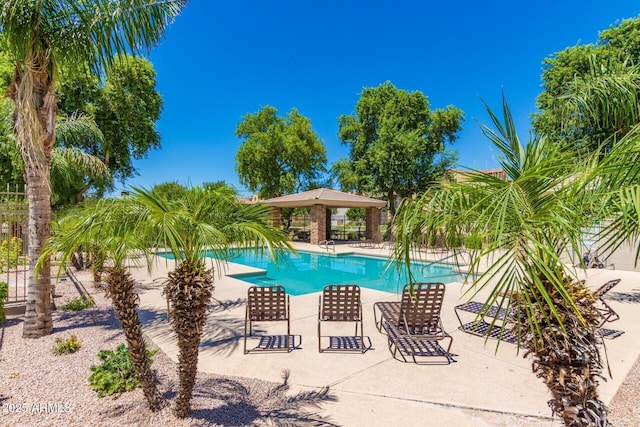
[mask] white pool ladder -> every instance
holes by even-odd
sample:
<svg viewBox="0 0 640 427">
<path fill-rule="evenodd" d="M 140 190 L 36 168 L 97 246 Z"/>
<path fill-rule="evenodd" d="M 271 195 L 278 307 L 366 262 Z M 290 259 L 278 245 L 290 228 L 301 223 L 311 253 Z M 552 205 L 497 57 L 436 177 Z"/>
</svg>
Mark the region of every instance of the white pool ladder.
<svg viewBox="0 0 640 427">
<path fill-rule="evenodd" d="M 319 242 L 319 247 L 328 251 L 331 249 L 335 252 L 335 242 L 332 240 L 323 240 Z"/>
</svg>

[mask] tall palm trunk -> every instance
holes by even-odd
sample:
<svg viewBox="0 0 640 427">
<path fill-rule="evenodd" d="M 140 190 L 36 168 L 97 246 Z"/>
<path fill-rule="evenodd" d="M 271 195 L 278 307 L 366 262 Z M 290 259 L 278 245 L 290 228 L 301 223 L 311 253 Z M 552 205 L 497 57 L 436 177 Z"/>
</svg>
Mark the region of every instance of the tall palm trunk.
<svg viewBox="0 0 640 427">
<path fill-rule="evenodd" d="M 38 277 L 34 273 L 44 242 L 50 237 L 51 230 L 50 179 L 50 156 L 55 140 L 55 123 L 57 108 L 55 95 L 46 44 L 32 50 L 25 60 L 24 68 L 16 67 L 7 93 L 15 103 L 14 122 L 14 129 L 25 165 L 25 176 L 29 208 L 29 231 L 28 235 L 29 277 L 23 338 L 35 338 L 50 334 L 52 330 L 51 307 L 50 263 L 48 259 L 42 262 Z"/>
<path fill-rule="evenodd" d="M 526 350 L 525 356 L 533 354 L 532 366 L 538 377 L 541 377 L 554 397 L 548 402 L 553 412 L 561 416 L 566 426 L 579 427 L 593 426 L 604 427 L 609 425 L 607 420 L 608 410 L 604 403 L 600 401 L 597 392 L 598 380 L 602 372 L 602 363 L 597 345 L 601 340 L 599 333 L 600 316 L 594 304 L 593 296 L 582 283 L 572 283 L 567 279 L 566 288 L 576 305 L 582 317 L 578 316 L 554 287 L 547 285 L 547 289 L 565 328 L 561 327 L 546 301 L 540 299 L 536 300 L 531 291 L 526 295 L 534 302 L 530 306 L 523 301 L 524 294 L 520 294 L 520 325 L 526 324 L 526 317 L 523 310 L 530 309 L 541 326 L 540 333 L 535 334 L 528 330 L 523 337 L 523 345 Z M 533 285 L 528 289 L 535 289 Z"/>
<path fill-rule="evenodd" d="M 198 355 L 202 332 L 206 319 L 208 307 L 212 296 L 213 284 L 212 272 L 206 268 L 202 261 L 195 262 L 184 261 L 177 266 L 175 271 L 168 273 L 169 278 L 165 284 L 164 293 L 170 301 L 172 306 L 172 324 L 178 338 L 179 356 L 179 391 L 174 411 L 177 417 L 182 418 L 186 417 L 190 411 L 190 402 L 197 372 Z"/>
<path fill-rule="evenodd" d="M 112 299 L 114 309 L 122 326 L 131 358 L 146 399 L 151 410 L 155 412 L 165 406 L 165 400 L 159 392 L 146 355 L 146 344 L 143 337 L 137 309 L 138 303 L 138 295 L 133 291 L 134 281 L 130 274 L 119 268 L 109 268 L 106 273 L 107 290 Z"/>
</svg>

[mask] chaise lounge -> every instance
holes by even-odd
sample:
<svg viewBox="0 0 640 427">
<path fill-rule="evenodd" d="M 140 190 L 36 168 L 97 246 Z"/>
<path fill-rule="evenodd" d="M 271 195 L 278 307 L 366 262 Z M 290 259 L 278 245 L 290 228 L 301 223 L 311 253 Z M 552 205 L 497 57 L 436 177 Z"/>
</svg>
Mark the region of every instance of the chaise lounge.
<svg viewBox="0 0 640 427">
<path fill-rule="evenodd" d="M 330 351 L 359 351 L 363 353 L 366 351 L 364 343 L 361 294 L 359 285 L 327 285 L 323 290 L 322 294 L 319 298 L 318 315 L 318 348 L 319 352 Z M 323 348 L 322 343 L 322 334 L 321 325 L 326 322 L 351 322 L 355 323 L 355 335 L 350 337 L 339 336 L 329 336 L 329 346 Z"/>
<path fill-rule="evenodd" d="M 412 357 L 414 363 L 418 363 L 416 356 L 441 356 L 445 359 L 444 363 L 449 364 L 453 360 L 450 351 L 453 339 L 444 329 L 440 316 L 446 286 L 442 283 L 413 283 L 404 286 L 400 302 L 378 302 L 374 304 L 374 317 L 379 331 L 385 330 L 389 343 L 389 348 L 395 359 L 398 352 L 406 363 L 408 355 Z M 439 341 L 449 339 L 446 351 L 439 345 Z M 379 312 L 380 320 L 375 311 Z"/>
</svg>

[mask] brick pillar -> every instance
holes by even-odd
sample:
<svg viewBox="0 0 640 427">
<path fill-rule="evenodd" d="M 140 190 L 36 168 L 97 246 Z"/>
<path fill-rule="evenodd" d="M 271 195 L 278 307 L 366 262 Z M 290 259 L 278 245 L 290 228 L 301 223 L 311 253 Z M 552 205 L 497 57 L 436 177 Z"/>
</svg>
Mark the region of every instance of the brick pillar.
<svg viewBox="0 0 640 427">
<path fill-rule="evenodd" d="M 311 220 L 310 243 L 313 244 L 318 244 L 322 240 L 326 240 L 326 207 L 322 205 L 314 205 L 311 209 Z"/>
<path fill-rule="evenodd" d="M 379 212 L 378 208 L 372 207 L 368 207 L 370 208 L 366 208 L 365 221 L 366 227 L 366 231 L 365 233 L 366 239 L 373 239 L 376 234 L 378 233 L 379 229 Z"/>
<path fill-rule="evenodd" d="M 275 228 L 280 229 L 281 227 L 281 208 L 275 207 L 269 207 L 269 214 L 268 219 L 267 221 L 269 225 Z"/>
<path fill-rule="evenodd" d="M 332 229 L 331 224 L 331 218 L 332 216 L 331 209 L 327 208 L 325 214 L 326 216 L 325 239 L 330 239 L 331 237 L 331 233 Z"/>
</svg>

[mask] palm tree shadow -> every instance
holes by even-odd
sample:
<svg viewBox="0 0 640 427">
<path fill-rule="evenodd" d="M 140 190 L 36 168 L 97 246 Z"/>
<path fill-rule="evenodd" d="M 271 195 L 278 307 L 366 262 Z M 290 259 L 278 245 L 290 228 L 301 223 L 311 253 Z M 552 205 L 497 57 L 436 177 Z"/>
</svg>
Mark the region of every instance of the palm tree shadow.
<svg viewBox="0 0 640 427">
<path fill-rule="evenodd" d="M 244 320 L 238 318 L 230 313 L 231 310 L 239 307 L 243 307 L 246 303 L 245 299 L 239 298 L 235 300 L 220 300 L 213 297 L 209 310 L 207 321 L 206 331 L 201 342 L 201 347 L 207 347 L 213 349 L 214 352 L 229 356 L 238 347 L 243 336 Z"/>
<path fill-rule="evenodd" d="M 117 317 L 111 308 L 98 308 L 94 307 L 78 311 L 60 312 L 59 316 L 59 320 L 69 320 L 68 325 L 60 326 L 54 326 L 54 332 L 60 332 L 82 328 L 93 327 L 100 327 L 107 330 L 119 331 L 121 328 Z"/>
<path fill-rule="evenodd" d="M 606 299 L 613 301 L 624 303 L 633 303 L 637 304 L 640 303 L 640 292 L 633 291 L 631 292 L 611 292 L 607 294 Z"/>
<path fill-rule="evenodd" d="M 239 347 L 243 335 L 244 321 L 233 316 L 228 316 L 216 315 L 215 317 L 209 316 L 207 322 L 201 343 L 201 347 L 205 347 L 209 348 L 215 352 L 224 355 L 229 355 L 233 353 L 235 349 Z"/>
<path fill-rule="evenodd" d="M 334 427 L 339 426 L 317 412 L 323 403 L 337 402 L 337 398 L 331 394 L 328 386 L 318 391 L 301 392 L 287 397 L 289 372 L 283 371 L 283 383 L 275 385 L 267 390 L 260 388 L 254 389 L 230 378 L 210 378 L 198 383 L 194 392 L 194 397 L 203 397 L 220 400 L 225 403 L 219 407 L 208 409 L 196 409 L 191 411 L 190 418 L 204 420 L 226 426 L 236 426 L 253 425 L 258 421 L 277 426 L 319 426 Z"/>
<path fill-rule="evenodd" d="M 232 315 L 226 315 L 225 312 L 231 307 L 235 307 L 245 303 L 241 300 L 239 301 L 225 301 L 224 305 L 214 302 L 208 316 L 207 323 L 204 329 L 200 346 L 210 348 L 214 353 L 225 355 L 230 355 L 238 347 L 243 336 L 244 321 Z M 168 327 L 169 334 L 175 334 L 166 310 L 158 310 L 147 308 L 143 308 L 138 311 L 142 323 L 148 327 Z"/>
</svg>

